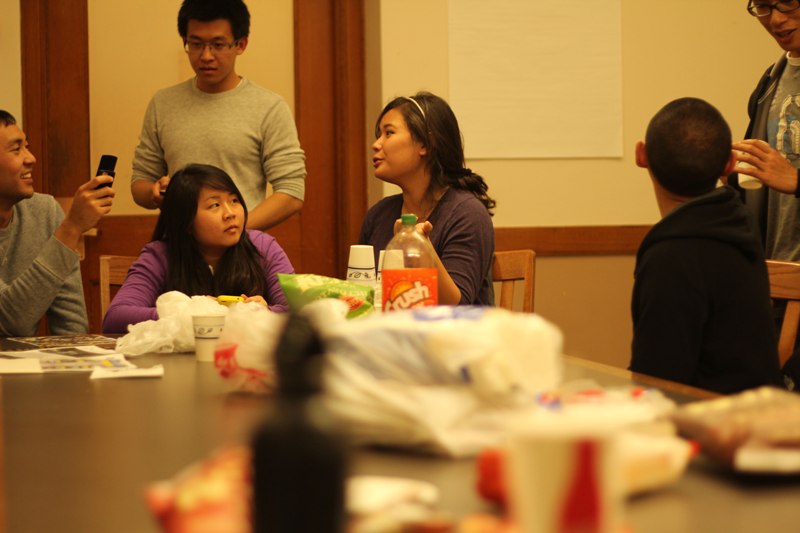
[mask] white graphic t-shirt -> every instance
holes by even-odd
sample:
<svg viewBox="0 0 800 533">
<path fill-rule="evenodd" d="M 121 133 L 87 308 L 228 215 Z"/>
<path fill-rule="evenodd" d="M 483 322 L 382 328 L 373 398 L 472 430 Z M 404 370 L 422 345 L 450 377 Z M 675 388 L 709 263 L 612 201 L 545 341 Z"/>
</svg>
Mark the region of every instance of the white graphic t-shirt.
<svg viewBox="0 0 800 533">
<path fill-rule="evenodd" d="M 780 80 L 769 110 L 767 129 L 768 142 L 796 167 L 800 167 L 800 58 L 788 57 L 788 62 Z M 800 260 L 800 202 L 793 194 L 785 194 L 769 189 L 766 240 L 766 257 L 775 259 L 796 261 Z"/>
</svg>

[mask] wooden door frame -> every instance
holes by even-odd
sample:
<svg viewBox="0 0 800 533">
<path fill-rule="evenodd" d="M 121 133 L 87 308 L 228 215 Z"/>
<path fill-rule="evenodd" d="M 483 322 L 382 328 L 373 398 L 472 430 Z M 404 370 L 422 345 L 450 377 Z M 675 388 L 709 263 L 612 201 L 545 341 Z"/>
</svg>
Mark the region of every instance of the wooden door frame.
<svg viewBox="0 0 800 533">
<path fill-rule="evenodd" d="M 20 0 L 21 50 L 23 109 L 22 122 L 37 162 L 34 178 L 35 190 L 55 196 L 72 198 L 77 187 L 88 179 L 90 166 L 89 123 L 88 27 L 87 0 Z"/>
<path fill-rule="evenodd" d="M 295 99 L 296 119 L 301 145 L 306 152 L 306 198 L 303 210 L 299 216 L 300 236 L 299 253 L 289 254 L 298 270 L 342 278 L 345 274 L 349 245 L 356 243 L 362 220 L 367 208 L 366 166 L 364 161 L 365 129 L 364 12 L 363 0 L 304 0 L 294 2 L 295 70 Z M 276 237 L 290 246 L 294 243 L 290 234 L 281 239 L 282 232 L 291 230 L 291 226 L 277 228 Z"/>
</svg>

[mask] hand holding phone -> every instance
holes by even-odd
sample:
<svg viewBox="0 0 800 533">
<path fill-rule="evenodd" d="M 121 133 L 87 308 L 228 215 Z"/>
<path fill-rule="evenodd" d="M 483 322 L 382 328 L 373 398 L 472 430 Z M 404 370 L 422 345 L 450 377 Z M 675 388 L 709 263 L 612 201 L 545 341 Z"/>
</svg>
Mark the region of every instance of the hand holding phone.
<svg viewBox="0 0 800 533">
<path fill-rule="evenodd" d="M 96 175 L 98 176 L 105 174 L 115 178 L 115 168 L 117 160 L 117 156 L 105 154 L 101 156 Z M 111 187 L 113 182 L 103 183 L 96 188 L 105 187 Z"/>
</svg>

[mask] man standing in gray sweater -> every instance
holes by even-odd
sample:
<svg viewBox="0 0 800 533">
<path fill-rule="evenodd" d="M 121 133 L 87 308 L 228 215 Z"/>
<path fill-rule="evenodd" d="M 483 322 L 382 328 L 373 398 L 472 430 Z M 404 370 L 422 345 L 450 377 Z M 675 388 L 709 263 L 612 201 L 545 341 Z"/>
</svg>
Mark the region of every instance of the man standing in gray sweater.
<svg viewBox="0 0 800 533">
<path fill-rule="evenodd" d="M 163 190 L 168 186 L 169 176 L 191 163 L 209 164 L 223 169 L 231 176 L 242 194 L 249 211 L 247 226 L 252 229 L 267 230 L 299 211 L 303 205 L 306 173 L 304 151 L 300 148 L 295 124 L 288 105 L 280 96 L 237 74 L 235 68 L 236 58 L 246 50 L 249 36 L 250 14 L 243 0 L 184 0 L 178 15 L 178 29 L 190 64 L 196 76 L 177 85 L 158 91 L 149 103 L 134 156 L 131 183 L 132 195 L 137 204 L 150 209 L 160 208 Z M 266 197 L 268 181 L 274 191 Z"/>
<path fill-rule="evenodd" d="M 0 109 L 0 336 L 31 336 L 37 333 L 40 320 L 46 314 L 50 333 L 55 334 L 76 334 L 87 333 L 88 325 L 80 272 L 80 257 L 77 250 L 82 233 L 91 228 L 111 209 L 114 195 L 112 187 L 97 187 L 114 181 L 112 177 L 104 175 L 93 178 L 78 188 L 71 207 L 66 217 L 53 196 L 33 192 L 32 172 L 36 159 L 29 150 L 25 134 L 16 124 L 14 116 Z"/>
</svg>

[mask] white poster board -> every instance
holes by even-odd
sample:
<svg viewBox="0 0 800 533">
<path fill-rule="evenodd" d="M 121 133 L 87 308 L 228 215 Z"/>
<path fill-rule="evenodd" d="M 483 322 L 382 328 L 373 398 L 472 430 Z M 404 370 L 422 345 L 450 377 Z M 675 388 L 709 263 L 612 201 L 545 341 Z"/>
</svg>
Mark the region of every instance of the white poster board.
<svg viewBox="0 0 800 533">
<path fill-rule="evenodd" d="M 449 100 L 458 118 L 464 137 L 467 158 L 577 158 L 622 157 L 621 14 L 621 0 L 574 0 L 566 3 L 550 0 L 449 0 Z"/>
</svg>

